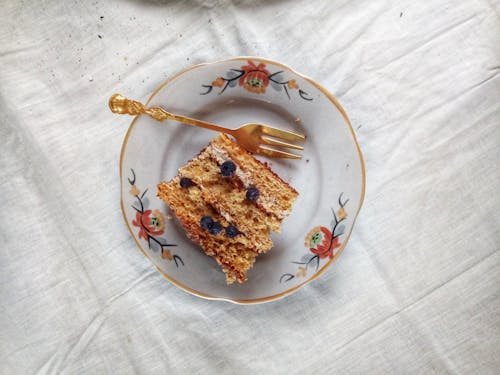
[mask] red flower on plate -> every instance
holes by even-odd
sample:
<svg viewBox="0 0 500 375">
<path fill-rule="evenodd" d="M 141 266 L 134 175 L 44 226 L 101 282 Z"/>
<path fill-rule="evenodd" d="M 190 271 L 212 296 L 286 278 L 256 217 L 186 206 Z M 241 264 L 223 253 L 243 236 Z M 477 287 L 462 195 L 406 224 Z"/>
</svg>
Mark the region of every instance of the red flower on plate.
<svg viewBox="0 0 500 375">
<path fill-rule="evenodd" d="M 162 213 L 158 210 L 147 210 L 142 213 L 136 212 L 136 218 L 132 222 L 133 225 L 140 228 L 139 231 L 139 238 L 144 238 L 142 239 L 148 240 L 148 235 L 160 235 L 164 233 L 165 220 Z"/>
<path fill-rule="evenodd" d="M 310 250 L 313 254 L 317 254 L 322 259 L 328 257 L 333 258 L 334 254 L 334 250 L 340 246 L 338 237 L 333 238 L 331 231 L 325 227 L 320 227 L 313 228 L 306 238 L 305 244 Z"/>
<path fill-rule="evenodd" d="M 265 69 L 266 65 L 260 62 L 257 66 L 253 61 L 249 60 L 247 65 L 241 67 L 244 73 L 239 80 L 239 85 L 242 86 L 249 91 L 256 93 L 265 93 L 266 88 L 269 84 L 269 71 Z"/>
</svg>

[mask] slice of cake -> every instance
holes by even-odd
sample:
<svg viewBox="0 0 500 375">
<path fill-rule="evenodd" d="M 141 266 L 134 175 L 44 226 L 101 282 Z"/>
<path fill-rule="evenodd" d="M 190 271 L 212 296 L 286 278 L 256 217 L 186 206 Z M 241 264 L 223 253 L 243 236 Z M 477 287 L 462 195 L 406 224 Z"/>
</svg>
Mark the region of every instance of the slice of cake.
<svg viewBox="0 0 500 375">
<path fill-rule="evenodd" d="M 182 224 L 189 238 L 200 245 L 206 254 L 212 256 L 223 267 L 228 285 L 236 280 L 241 283 L 246 281 L 246 273 L 252 266 L 258 254 L 267 252 L 273 245 L 270 235 L 271 231 L 279 232 L 282 220 L 291 213 L 291 207 L 298 193 L 264 164 L 256 159 L 249 153 L 241 148 L 227 136 L 221 135 L 216 138 L 196 157 L 179 169 L 179 175 L 168 182 L 161 182 L 158 186 L 158 196 L 168 204 Z"/>
</svg>

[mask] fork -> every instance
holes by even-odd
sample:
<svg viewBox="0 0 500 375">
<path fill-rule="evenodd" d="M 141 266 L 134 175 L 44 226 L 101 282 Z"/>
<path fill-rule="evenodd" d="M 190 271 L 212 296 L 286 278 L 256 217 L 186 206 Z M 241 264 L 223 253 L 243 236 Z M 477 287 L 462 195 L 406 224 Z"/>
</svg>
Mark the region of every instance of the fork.
<svg viewBox="0 0 500 375">
<path fill-rule="evenodd" d="M 303 147 L 292 143 L 288 143 L 283 141 L 298 141 L 305 140 L 305 136 L 297 133 L 286 131 L 265 125 L 256 123 L 248 123 L 236 129 L 229 129 L 212 123 L 175 114 L 168 112 L 160 107 L 146 107 L 140 102 L 128 99 L 120 94 L 113 94 L 109 100 L 109 107 L 113 113 L 134 115 L 145 114 L 158 121 L 171 120 L 228 134 L 234 137 L 240 146 L 251 152 L 272 157 L 299 159 L 303 156 L 296 154 L 278 150 L 268 147 L 273 146 L 298 150 L 303 150 Z"/>
</svg>

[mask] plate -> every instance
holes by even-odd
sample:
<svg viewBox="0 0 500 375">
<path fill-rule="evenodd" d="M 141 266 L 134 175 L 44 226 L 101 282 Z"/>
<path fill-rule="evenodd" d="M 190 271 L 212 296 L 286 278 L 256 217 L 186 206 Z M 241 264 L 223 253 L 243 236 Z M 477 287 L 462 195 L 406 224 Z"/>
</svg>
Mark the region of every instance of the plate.
<svg viewBox="0 0 500 375">
<path fill-rule="evenodd" d="M 177 169 L 199 153 L 218 133 L 170 121 L 160 123 L 145 116 L 138 116 L 131 123 L 122 146 L 120 162 L 121 196 L 121 207 L 126 224 L 139 249 L 156 267 L 165 278 L 181 289 L 200 297 L 240 303 L 257 303 L 275 300 L 290 294 L 320 275 L 339 257 L 347 243 L 363 200 L 365 188 L 365 178 L 363 158 L 347 115 L 335 98 L 321 85 L 278 62 L 256 57 L 239 57 L 221 61 L 193 66 L 179 73 L 165 82 L 155 91 L 147 102 L 149 106 L 161 106 L 172 112 L 213 122 L 233 129 L 247 122 L 258 122 L 307 135 L 302 160 L 279 159 L 256 156 L 261 160 L 266 161 L 274 171 L 298 191 L 300 195 L 294 204 L 292 214 L 284 220 L 281 233 L 272 235 L 274 246 L 268 253 L 259 256 L 254 266 L 248 273 L 248 281 L 243 284 L 226 285 L 225 276 L 214 259 L 205 255 L 197 245 L 188 240 L 183 229 L 168 207 L 155 195 L 158 182 L 169 180 L 177 174 Z"/>
</svg>

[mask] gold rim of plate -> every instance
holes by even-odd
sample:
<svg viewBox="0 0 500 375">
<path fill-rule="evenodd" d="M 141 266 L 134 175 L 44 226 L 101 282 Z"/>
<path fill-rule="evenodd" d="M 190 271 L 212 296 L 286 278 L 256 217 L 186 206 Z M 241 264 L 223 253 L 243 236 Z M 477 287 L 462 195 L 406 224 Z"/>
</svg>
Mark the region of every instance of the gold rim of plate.
<svg viewBox="0 0 500 375">
<path fill-rule="evenodd" d="M 129 137 L 134 126 L 139 116 L 136 116 L 132 121 L 128 129 L 123 142 L 120 155 L 120 204 L 124 220 L 129 231 L 137 246 L 141 251 L 157 269 L 161 275 L 170 282 L 186 292 L 205 299 L 226 301 L 241 304 L 253 304 L 272 301 L 286 296 L 292 293 L 304 285 L 316 279 L 340 256 L 348 242 L 351 235 L 359 212 L 364 202 L 366 183 L 365 166 L 363 156 L 355 135 L 352 125 L 344 109 L 333 95 L 324 87 L 312 79 L 281 63 L 269 59 L 251 56 L 239 56 L 207 63 L 197 64 L 185 69 L 170 77 L 159 86 L 151 95 L 145 104 L 148 105 L 157 94 L 161 90 L 172 81 L 182 75 L 192 70 L 203 66 L 216 64 L 224 62 L 242 60 L 255 60 L 275 65 L 288 70 L 299 76 L 314 86 L 324 94 L 337 108 L 341 113 L 348 125 L 357 150 L 360 162 L 362 175 L 362 186 L 360 199 L 358 209 L 354 217 L 351 229 L 342 244 L 335 256 L 331 259 L 310 278 L 291 288 L 283 292 L 269 296 L 253 299 L 235 299 L 213 296 L 193 289 L 179 282 L 167 274 L 157 266 L 137 240 L 127 220 L 124 206 L 123 197 L 122 179 L 123 175 L 123 158 Z"/>
</svg>

